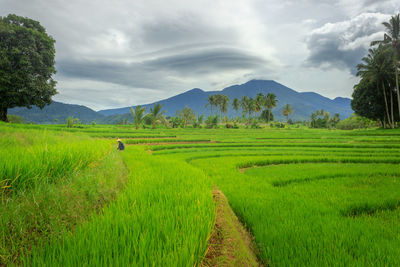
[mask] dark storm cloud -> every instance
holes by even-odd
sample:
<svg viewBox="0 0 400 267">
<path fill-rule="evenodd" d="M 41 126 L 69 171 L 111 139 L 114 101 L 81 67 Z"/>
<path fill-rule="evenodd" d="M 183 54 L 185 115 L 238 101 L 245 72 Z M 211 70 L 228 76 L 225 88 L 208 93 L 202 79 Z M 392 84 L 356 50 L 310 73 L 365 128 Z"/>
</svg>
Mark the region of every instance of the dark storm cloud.
<svg viewBox="0 0 400 267">
<path fill-rule="evenodd" d="M 374 1 L 370 0 L 228 0 L 137 0 L 86 0 L 0 0 L 0 17 L 12 13 L 38 20 L 56 40 L 56 63 L 59 94 L 55 98 L 70 103 L 86 104 L 97 109 L 153 102 L 185 91 L 196 86 L 206 90 L 219 90 L 229 85 L 245 82 L 251 78 L 266 79 L 276 78 L 279 82 L 292 84 L 293 88 L 305 91 L 327 88 L 328 80 L 348 79 L 348 68 L 354 65 L 367 49 L 362 43 L 368 44 L 376 28 L 375 22 L 369 25 L 368 20 L 357 22 L 349 19 L 366 12 L 391 14 L 399 5 L 397 0 Z M 326 72 L 323 78 L 315 67 L 319 66 L 340 68 L 341 72 Z M 343 86 L 332 85 L 331 89 L 352 88 L 352 83 Z M 301 64 L 307 59 L 308 66 Z M 311 75 L 314 79 L 303 79 Z"/>
<path fill-rule="evenodd" d="M 324 67 L 349 68 L 354 75 L 356 71 L 356 66 L 360 61 L 360 60 L 366 53 L 367 49 L 363 46 L 359 46 L 355 48 L 349 49 L 345 49 L 341 48 L 343 41 L 337 33 L 327 33 L 323 34 L 313 34 L 309 39 L 307 43 L 308 49 L 310 50 L 310 54 L 307 60 L 307 65 L 315 67 Z"/>
<path fill-rule="evenodd" d="M 140 38 L 142 42 L 150 45 L 166 47 L 171 46 L 176 46 L 180 44 L 196 43 L 213 42 L 222 42 L 228 40 L 234 42 L 239 39 L 239 37 L 236 32 L 231 30 L 226 27 L 211 24 L 203 19 L 201 16 L 188 12 L 179 14 L 174 18 L 167 18 L 169 19 L 161 18 L 155 19 L 142 25 Z"/>
<path fill-rule="evenodd" d="M 214 72 L 219 70 L 226 71 L 228 70 L 257 68 L 268 65 L 266 61 L 258 57 L 249 54 L 241 50 L 228 48 L 217 48 L 215 49 L 207 49 L 190 53 L 184 53 L 161 58 L 147 62 L 147 65 L 151 66 L 157 69 L 167 69 L 174 70 L 182 74 L 184 73 L 189 74 Z"/>
<path fill-rule="evenodd" d="M 354 75 L 356 72 L 356 66 L 360 61 L 362 57 L 366 55 L 370 42 L 383 37 L 383 29 L 382 22 L 387 20 L 389 16 L 378 13 L 364 13 L 350 20 L 336 23 L 329 23 L 313 31 L 309 36 L 307 40 L 307 46 L 310 52 L 309 56 L 307 60 L 307 65 L 315 67 L 334 67 L 339 69 L 344 68 L 350 69 Z"/>
<path fill-rule="evenodd" d="M 165 82 L 165 76 L 172 75 L 183 75 L 187 77 L 193 76 L 204 75 L 217 72 L 258 68 L 267 66 L 268 62 L 260 58 L 241 50 L 221 47 L 222 48 L 207 48 L 191 50 L 177 54 L 159 57 L 155 59 L 147 60 L 141 62 L 127 63 L 120 61 L 94 60 L 80 59 L 76 60 L 70 59 L 63 59 L 57 63 L 59 74 L 63 76 L 95 80 L 101 80 L 106 82 L 139 87 L 151 88 Z"/>
</svg>

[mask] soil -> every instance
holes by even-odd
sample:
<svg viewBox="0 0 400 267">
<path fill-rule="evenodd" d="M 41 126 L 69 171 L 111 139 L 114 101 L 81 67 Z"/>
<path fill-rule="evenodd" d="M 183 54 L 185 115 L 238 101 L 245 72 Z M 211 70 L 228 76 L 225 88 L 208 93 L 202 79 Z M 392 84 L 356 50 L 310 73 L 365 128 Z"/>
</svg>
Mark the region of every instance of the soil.
<svg viewBox="0 0 400 267">
<path fill-rule="evenodd" d="M 240 222 L 230 207 L 224 194 L 217 189 L 213 189 L 213 196 L 216 208 L 216 217 L 214 227 L 209 240 L 209 245 L 204 259 L 200 266 L 262 266 L 264 266 L 258 262 L 255 251 L 254 239 L 251 235 Z"/>
</svg>

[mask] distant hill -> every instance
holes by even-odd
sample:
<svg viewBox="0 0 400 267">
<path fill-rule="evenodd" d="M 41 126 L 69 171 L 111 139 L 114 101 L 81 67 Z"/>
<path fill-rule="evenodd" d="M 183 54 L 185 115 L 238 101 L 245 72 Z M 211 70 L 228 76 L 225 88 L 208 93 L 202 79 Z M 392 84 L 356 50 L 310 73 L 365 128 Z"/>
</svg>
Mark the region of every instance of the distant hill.
<svg viewBox="0 0 400 267">
<path fill-rule="evenodd" d="M 53 101 L 50 105 L 46 106 L 42 109 L 35 106 L 34 105 L 31 109 L 19 107 L 10 109 L 8 113 L 13 115 L 17 115 L 23 118 L 25 122 L 32 122 L 42 124 L 50 124 L 55 123 L 56 120 L 59 123 L 65 123 L 67 118 L 70 116 L 77 118 L 79 118 L 82 123 L 90 123 L 93 121 L 98 121 L 103 120 L 105 116 L 85 106 L 80 105 L 68 104 Z"/>
<path fill-rule="evenodd" d="M 175 116 L 177 110 L 179 110 L 187 106 L 191 108 L 198 114 L 210 115 L 211 111 L 206 107 L 208 95 L 220 93 L 228 96 L 232 102 L 235 97 L 240 99 L 244 95 L 250 97 L 254 97 L 260 92 L 264 94 L 273 93 L 277 96 L 278 101 L 278 105 L 273 111 L 276 119 L 283 120 L 284 118 L 281 114 L 282 107 L 286 104 L 292 105 L 295 113 L 290 117 L 295 120 L 309 120 L 311 114 L 317 110 L 322 109 L 328 111 L 332 114 L 339 112 L 341 119 L 349 117 L 353 112 L 350 106 L 350 99 L 346 98 L 338 97 L 333 100 L 313 92 L 306 92 L 300 93 L 281 84 L 271 80 L 252 80 L 244 84 L 231 86 L 226 88 L 221 91 L 204 91 L 198 88 L 193 89 L 186 92 L 158 102 L 162 105 L 168 116 Z M 98 112 L 106 116 L 111 115 L 129 113 L 129 107 L 123 108 L 102 110 Z M 240 116 L 241 112 L 235 112 L 230 106 L 228 116 Z M 148 110 L 154 103 L 143 105 Z"/>
<path fill-rule="evenodd" d="M 224 94 L 228 96 L 232 102 L 235 97 L 240 99 L 244 95 L 250 97 L 254 97 L 260 92 L 264 94 L 273 93 L 277 96 L 278 102 L 277 106 L 273 111 L 276 119 L 281 120 L 285 119 L 281 114 L 282 107 L 287 103 L 293 106 L 294 112 L 290 117 L 295 120 L 309 120 L 311 114 L 319 109 L 324 109 L 332 114 L 339 113 L 342 120 L 348 117 L 353 113 L 350 106 L 351 99 L 339 97 L 332 100 L 313 92 L 298 92 L 272 80 L 252 80 L 244 84 L 231 86 L 226 88 L 221 91 L 204 91 L 198 88 L 193 89 L 183 93 L 157 102 L 162 104 L 167 116 L 175 116 L 177 111 L 187 106 L 191 108 L 198 114 L 211 115 L 210 107 L 206 107 L 208 96 L 215 94 Z M 128 107 L 113 109 L 102 110 L 97 112 L 87 107 L 79 105 L 67 104 L 53 101 L 53 103 L 43 108 L 42 110 L 37 107 L 31 109 L 23 108 L 14 108 L 9 110 L 9 114 L 21 116 L 25 122 L 31 122 L 44 124 L 59 123 L 65 123 L 68 116 L 79 118 L 82 123 L 91 123 L 92 121 L 103 124 L 114 124 L 123 120 L 131 121 L 130 111 Z M 230 105 L 228 116 L 232 117 L 241 116 L 241 112 L 235 112 Z M 143 105 L 149 112 L 154 103 Z"/>
</svg>

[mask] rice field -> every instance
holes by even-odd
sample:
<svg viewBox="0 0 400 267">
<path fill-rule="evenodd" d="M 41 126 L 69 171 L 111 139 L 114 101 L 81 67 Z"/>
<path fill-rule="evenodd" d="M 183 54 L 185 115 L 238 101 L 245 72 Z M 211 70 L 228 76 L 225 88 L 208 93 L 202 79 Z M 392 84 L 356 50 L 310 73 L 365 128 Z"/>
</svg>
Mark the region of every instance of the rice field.
<svg viewBox="0 0 400 267">
<path fill-rule="evenodd" d="M 3 190 L 3 206 L 9 198 L 18 199 L 18 193 L 33 190 L 43 183 L 51 187 L 64 182 L 74 171 L 85 170 L 111 153 L 123 163 L 127 172 L 126 182 L 122 190 L 98 212 L 58 235 L 32 245 L 28 253 L 20 253 L 12 262 L 32 266 L 73 266 L 80 265 L 107 266 L 111 265 L 132 266 L 199 266 L 206 255 L 210 236 L 213 232 L 215 215 L 212 191 L 216 187 L 225 194 L 232 209 L 254 238 L 259 263 L 271 266 L 399 266 L 400 256 L 400 130 L 360 130 L 348 131 L 305 129 L 135 129 L 131 126 L 107 126 L 99 125 L 68 129 L 63 126 L 0 126 L 1 144 L 0 180 Z M 123 138 L 126 150 L 116 153 L 116 137 Z M 4 260 L 6 248 L 0 250 Z M 15 153 L 21 161 L 11 157 Z"/>
</svg>

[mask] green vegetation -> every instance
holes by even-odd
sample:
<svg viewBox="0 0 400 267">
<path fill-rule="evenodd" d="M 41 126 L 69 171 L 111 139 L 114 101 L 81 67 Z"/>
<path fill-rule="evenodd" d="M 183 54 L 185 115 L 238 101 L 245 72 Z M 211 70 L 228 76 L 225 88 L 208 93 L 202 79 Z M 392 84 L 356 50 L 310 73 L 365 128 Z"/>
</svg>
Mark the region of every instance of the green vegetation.
<svg viewBox="0 0 400 267">
<path fill-rule="evenodd" d="M 142 107 L 139 105 L 135 107 L 135 111 L 133 108 L 130 108 L 130 111 L 132 116 L 133 122 L 137 130 L 142 125 L 144 121 L 145 111 L 145 107 Z"/>
<path fill-rule="evenodd" d="M 1 216 L 0 225 L 0 265 L 7 265 L 21 262 L 21 255 L 30 255 L 29 249 L 33 246 L 43 246 L 50 239 L 58 239 L 64 232 L 73 230 L 76 225 L 89 219 L 92 214 L 101 209 L 103 205 L 114 199 L 125 183 L 127 172 L 121 159 L 115 151 L 110 152 L 109 141 L 91 139 L 84 135 L 50 131 L 43 129 L 15 129 L 1 125 L 0 132 L 0 212 Z"/>
<path fill-rule="evenodd" d="M 400 131 L 369 130 L 359 131 L 296 130 L 255 130 L 242 130 L 215 130 L 206 134 L 218 143 L 204 144 L 187 144 L 155 145 L 151 147 L 153 156 L 179 158 L 205 171 L 209 177 L 224 193 L 236 214 L 252 233 L 259 248 L 258 255 L 260 259 L 272 266 L 304 266 L 357 265 L 361 266 L 380 265 L 396 265 L 400 248 L 400 244 L 397 238 L 399 234 L 399 216 L 400 184 L 397 178 L 400 173 L 398 166 L 400 162 L 399 151 Z"/>
<path fill-rule="evenodd" d="M 214 219 L 212 198 L 210 184 L 203 172 L 185 163 L 174 160 L 157 159 L 140 149 L 129 149 L 122 155 L 125 163 L 131 171 L 131 176 L 124 192 L 98 216 L 92 218 L 90 222 L 77 228 L 74 233 L 66 235 L 61 242 L 54 241 L 46 246 L 37 249 L 33 254 L 33 258 L 25 258 L 25 264 L 37 266 L 49 265 L 58 266 L 87 264 L 99 266 L 119 265 L 126 266 L 130 265 L 147 266 L 192 266 L 199 263 L 204 255 L 207 247 L 207 239 Z"/>
<path fill-rule="evenodd" d="M 2 197 L 0 208 L 2 220 L 1 264 L 22 263 L 34 266 L 91 264 L 95 265 L 186 266 L 209 264 L 221 265 L 228 260 L 239 263 L 246 259 L 256 266 L 252 253 L 262 262 L 271 266 L 331 266 L 354 265 L 362 266 L 383 265 L 392 266 L 397 264 L 400 247 L 398 237 L 400 233 L 400 167 L 400 133 L 399 129 L 337 130 L 284 128 L 245 129 L 207 128 L 165 129 L 137 129 L 133 126 L 81 125 L 81 128 L 68 128 L 63 125 L 41 126 L 37 125 L 1 124 L 1 158 L 11 159 L 0 166 Z M 242 233 L 226 205 L 215 206 L 213 202 L 213 190 L 216 186 L 224 194 L 237 217 L 254 238 L 254 244 L 240 241 Z M 122 138 L 127 148 L 122 152 L 116 152 L 116 137 Z M 15 153 L 22 160 L 14 163 L 10 155 Z M 206 252 L 216 247 L 217 252 L 210 258 Z M 219 210 L 228 216 L 220 220 L 216 216 Z M 8 235 L 10 222 L 14 230 Z"/>
<path fill-rule="evenodd" d="M 400 43 L 399 39 L 400 35 L 400 14 L 392 17 L 389 22 L 382 23 L 386 29 L 383 40 L 373 41 L 368 55 L 362 59 L 362 63 L 357 65 L 358 71 L 357 75 L 361 77 L 360 82 L 354 86 L 353 99 L 351 103 L 352 108 L 357 114 L 373 120 L 379 120 L 384 127 L 394 128 L 400 119 L 400 106 L 399 75 L 398 71 L 400 66 L 399 65 Z M 397 105 L 398 113 L 394 110 Z"/>
<path fill-rule="evenodd" d="M 289 115 L 293 114 L 294 112 L 294 111 L 290 104 L 287 104 L 282 108 L 281 113 L 282 111 L 282 115 L 286 116 L 286 121 L 289 122 Z"/>
<path fill-rule="evenodd" d="M 374 128 L 378 127 L 378 125 L 376 121 L 371 120 L 367 118 L 362 117 L 355 114 L 354 114 L 348 118 L 337 123 L 336 126 L 338 129 L 347 130 L 359 129 L 368 128 Z"/>
<path fill-rule="evenodd" d="M 43 108 L 46 104 L 51 104 L 51 97 L 57 93 L 55 87 L 56 83 L 51 76 L 56 73 L 55 66 L 55 49 L 54 45 L 55 41 L 52 37 L 47 34 L 45 28 L 37 21 L 12 14 L 7 15 L 9 16 L 0 17 L 0 67 L 1 71 L 0 82 L 0 121 L 8 121 L 7 114 L 9 108 L 18 107 L 30 107 L 33 105 Z"/>
<path fill-rule="evenodd" d="M 338 123 L 339 123 L 340 119 L 339 114 L 335 113 L 333 117 L 331 117 L 329 112 L 327 112 L 322 109 L 323 110 L 318 110 L 314 113 L 311 114 L 311 118 L 310 127 L 313 128 L 335 128 Z M 360 127 L 363 128 L 365 127 Z"/>
<path fill-rule="evenodd" d="M 24 123 L 24 122 L 23 118 L 17 115 L 7 115 L 8 121 L 11 123 Z"/>
</svg>

